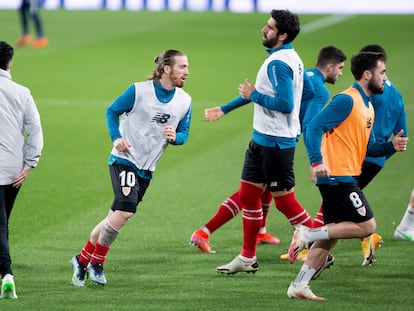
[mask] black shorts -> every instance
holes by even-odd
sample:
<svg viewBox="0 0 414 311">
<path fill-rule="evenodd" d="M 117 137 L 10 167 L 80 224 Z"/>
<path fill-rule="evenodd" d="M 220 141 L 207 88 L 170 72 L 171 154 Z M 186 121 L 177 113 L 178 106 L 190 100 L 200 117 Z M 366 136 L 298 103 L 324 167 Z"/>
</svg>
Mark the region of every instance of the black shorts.
<svg viewBox="0 0 414 311">
<path fill-rule="evenodd" d="M 275 147 L 267 147 L 261 146 L 252 141 L 251 140 L 248 150 L 246 151 L 242 175 L 242 180 L 243 180 L 255 183 L 262 183 L 266 184 L 268 190 L 272 192 L 277 191 L 288 190 L 295 186 L 294 165 L 294 158 L 295 148 L 281 149 L 277 146 Z"/>
<path fill-rule="evenodd" d="M 359 186 L 361 190 L 365 188 L 380 171 L 382 167 L 376 164 L 370 162 L 364 161 L 362 166 L 362 170 L 361 174 L 358 178 L 358 186 Z"/>
<path fill-rule="evenodd" d="M 346 221 L 357 223 L 365 222 L 374 217 L 368 202 L 364 194 L 356 184 L 348 183 L 340 183 L 337 185 L 332 185 L 320 184 L 318 187 L 322 197 L 323 213 L 325 224 L 334 223 L 338 223 Z"/>
<path fill-rule="evenodd" d="M 141 202 L 144 195 L 149 185 L 150 180 L 141 178 L 132 167 L 119 164 L 115 163 L 109 166 L 110 173 L 114 194 L 114 199 L 111 208 L 112 211 L 118 210 L 122 211 L 135 213 L 138 203 Z"/>
</svg>

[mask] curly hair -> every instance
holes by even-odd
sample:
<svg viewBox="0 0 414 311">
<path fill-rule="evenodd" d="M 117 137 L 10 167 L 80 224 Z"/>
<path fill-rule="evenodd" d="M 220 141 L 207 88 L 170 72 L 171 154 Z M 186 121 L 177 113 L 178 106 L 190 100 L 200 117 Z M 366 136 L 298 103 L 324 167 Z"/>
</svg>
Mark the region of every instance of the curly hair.
<svg viewBox="0 0 414 311">
<path fill-rule="evenodd" d="M 284 43 L 289 43 L 293 41 L 300 32 L 300 23 L 298 15 L 293 13 L 288 10 L 271 10 L 271 17 L 276 21 L 276 25 L 278 30 L 280 34 L 286 33 L 287 37 Z"/>
</svg>

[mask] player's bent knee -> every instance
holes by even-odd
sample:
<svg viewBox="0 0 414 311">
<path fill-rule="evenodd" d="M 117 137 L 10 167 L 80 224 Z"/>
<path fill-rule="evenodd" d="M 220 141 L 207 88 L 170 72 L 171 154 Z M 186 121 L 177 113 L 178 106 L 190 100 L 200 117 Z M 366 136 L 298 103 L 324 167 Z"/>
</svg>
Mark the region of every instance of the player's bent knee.
<svg viewBox="0 0 414 311">
<path fill-rule="evenodd" d="M 364 237 L 368 236 L 372 234 L 376 231 L 376 223 L 374 219 L 370 219 L 370 220 L 360 224 L 360 225 L 364 232 Z"/>
</svg>

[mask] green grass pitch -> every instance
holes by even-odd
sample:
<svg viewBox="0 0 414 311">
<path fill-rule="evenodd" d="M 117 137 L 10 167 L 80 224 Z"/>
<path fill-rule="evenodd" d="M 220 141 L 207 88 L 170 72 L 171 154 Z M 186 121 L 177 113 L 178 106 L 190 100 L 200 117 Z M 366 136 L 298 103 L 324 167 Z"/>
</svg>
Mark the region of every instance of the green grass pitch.
<svg viewBox="0 0 414 311">
<path fill-rule="evenodd" d="M 287 299 L 286 290 L 300 268 L 300 263 L 290 264 L 279 260 L 280 254 L 285 253 L 291 240 L 292 229 L 283 215 L 273 208 L 269 214 L 268 229 L 282 240 L 279 246 L 262 245 L 258 247 L 260 270 L 254 275 L 240 274 L 230 277 L 217 274 L 214 269 L 217 265 L 229 262 L 240 251 L 242 236 L 240 215 L 212 235 L 211 242 L 217 251 L 217 255 L 205 255 L 188 246 L 190 234 L 216 212 L 217 206 L 238 187 L 244 152 L 251 137 L 252 117 L 251 106 L 246 106 L 214 123 L 203 122 L 203 109 L 222 104 L 236 96 L 238 84 L 248 78 L 254 81 L 256 73 L 266 54 L 261 44 L 261 29 L 268 18 L 268 14 L 77 11 L 42 11 L 45 31 L 51 44 L 46 49 L 16 48 L 12 77 L 31 89 L 40 111 L 44 130 L 45 146 L 41 160 L 20 193 L 10 223 L 11 252 L 19 300 L 0 302 L 0 310 L 189 310 L 365 310 L 407 310 L 412 308 L 412 299 L 414 244 L 394 240 L 393 233 L 405 210 L 414 181 L 413 168 L 414 147 L 410 143 L 406 153 L 395 155 L 365 192 L 373 208 L 384 243 L 377 255 L 377 261 L 372 267 L 361 267 L 362 257 L 359 240 L 341 240 L 334 251 L 335 265 L 310 285 L 315 293 L 327 297 L 325 303 Z M 180 147 L 170 147 L 159 164 L 153 181 L 137 213 L 124 228 L 112 248 L 105 266 L 108 283 L 105 287 L 91 286 L 77 288 L 70 286 L 71 270 L 69 260 L 84 245 L 92 228 L 108 211 L 113 196 L 106 162 L 111 146 L 105 122 L 105 109 L 130 83 L 143 80 L 153 69 L 153 59 L 160 51 L 171 48 L 183 50 L 190 59 L 190 75 L 185 88 L 193 97 L 193 119 L 188 143 Z M 294 43 L 307 68 L 313 67 L 320 47 L 331 44 L 341 47 L 349 57 L 365 44 L 376 43 L 383 45 L 389 54 L 387 73 L 405 98 L 409 127 L 414 121 L 413 65 L 414 43 L 412 36 L 414 21 L 412 15 L 392 16 L 360 15 L 322 29 L 301 33 Z M 308 161 L 301 140 L 296 153 L 296 195 L 312 216 L 317 212 L 320 198 L 316 187 L 310 183 Z M 0 11 L 0 39 L 15 44 L 20 34 L 17 11 Z M 353 82 L 347 61 L 343 76 L 335 86 L 328 86 L 333 94 L 347 87 Z M 325 16 L 302 15 L 300 20 L 304 26 Z"/>
</svg>

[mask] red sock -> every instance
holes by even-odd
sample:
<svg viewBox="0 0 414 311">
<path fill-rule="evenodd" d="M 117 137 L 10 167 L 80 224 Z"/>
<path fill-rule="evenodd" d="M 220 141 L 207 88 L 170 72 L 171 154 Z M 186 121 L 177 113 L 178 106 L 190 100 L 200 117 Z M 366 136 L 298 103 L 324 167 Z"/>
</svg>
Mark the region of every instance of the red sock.
<svg viewBox="0 0 414 311">
<path fill-rule="evenodd" d="M 319 210 L 315 216 L 314 220 L 313 221 L 313 227 L 315 228 L 322 227 L 324 224 L 324 219 L 322 210 L 323 210 L 322 204 Z"/>
<path fill-rule="evenodd" d="M 261 202 L 263 214 L 263 218 L 261 227 L 265 227 L 266 225 L 266 221 L 269 210 L 273 197 L 271 193 L 272 192 L 265 190 L 267 191 L 264 191 L 261 198 Z"/>
<path fill-rule="evenodd" d="M 263 220 L 263 216 L 260 199 L 263 192 L 263 189 L 242 181 L 240 189 L 240 200 L 242 204 L 243 212 L 242 220 L 243 226 L 243 240 L 242 249 L 240 254 L 245 257 L 249 258 L 253 258 L 256 254 L 256 245 L 257 235 L 260 229 Z"/>
<path fill-rule="evenodd" d="M 204 226 L 212 233 L 238 214 L 241 209 L 241 205 L 240 201 L 239 192 L 237 191 L 225 200 L 219 207 L 216 213 Z"/>
<path fill-rule="evenodd" d="M 95 247 L 89 239 L 88 241 L 82 250 L 79 256 L 79 261 L 85 266 L 87 266 L 90 260 L 95 249 Z"/>
<path fill-rule="evenodd" d="M 110 248 L 109 246 L 104 246 L 100 244 L 97 241 L 95 248 L 95 250 L 91 258 L 91 262 L 100 264 L 104 264 L 105 260 L 106 260 L 106 256 Z"/>
<path fill-rule="evenodd" d="M 308 213 L 297 200 L 295 196 L 294 191 L 285 195 L 279 197 L 275 197 L 275 202 L 277 209 L 283 213 L 288 219 L 292 226 L 295 226 L 301 224 L 306 226 L 312 229 L 312 219 Z"/>
</svg>

